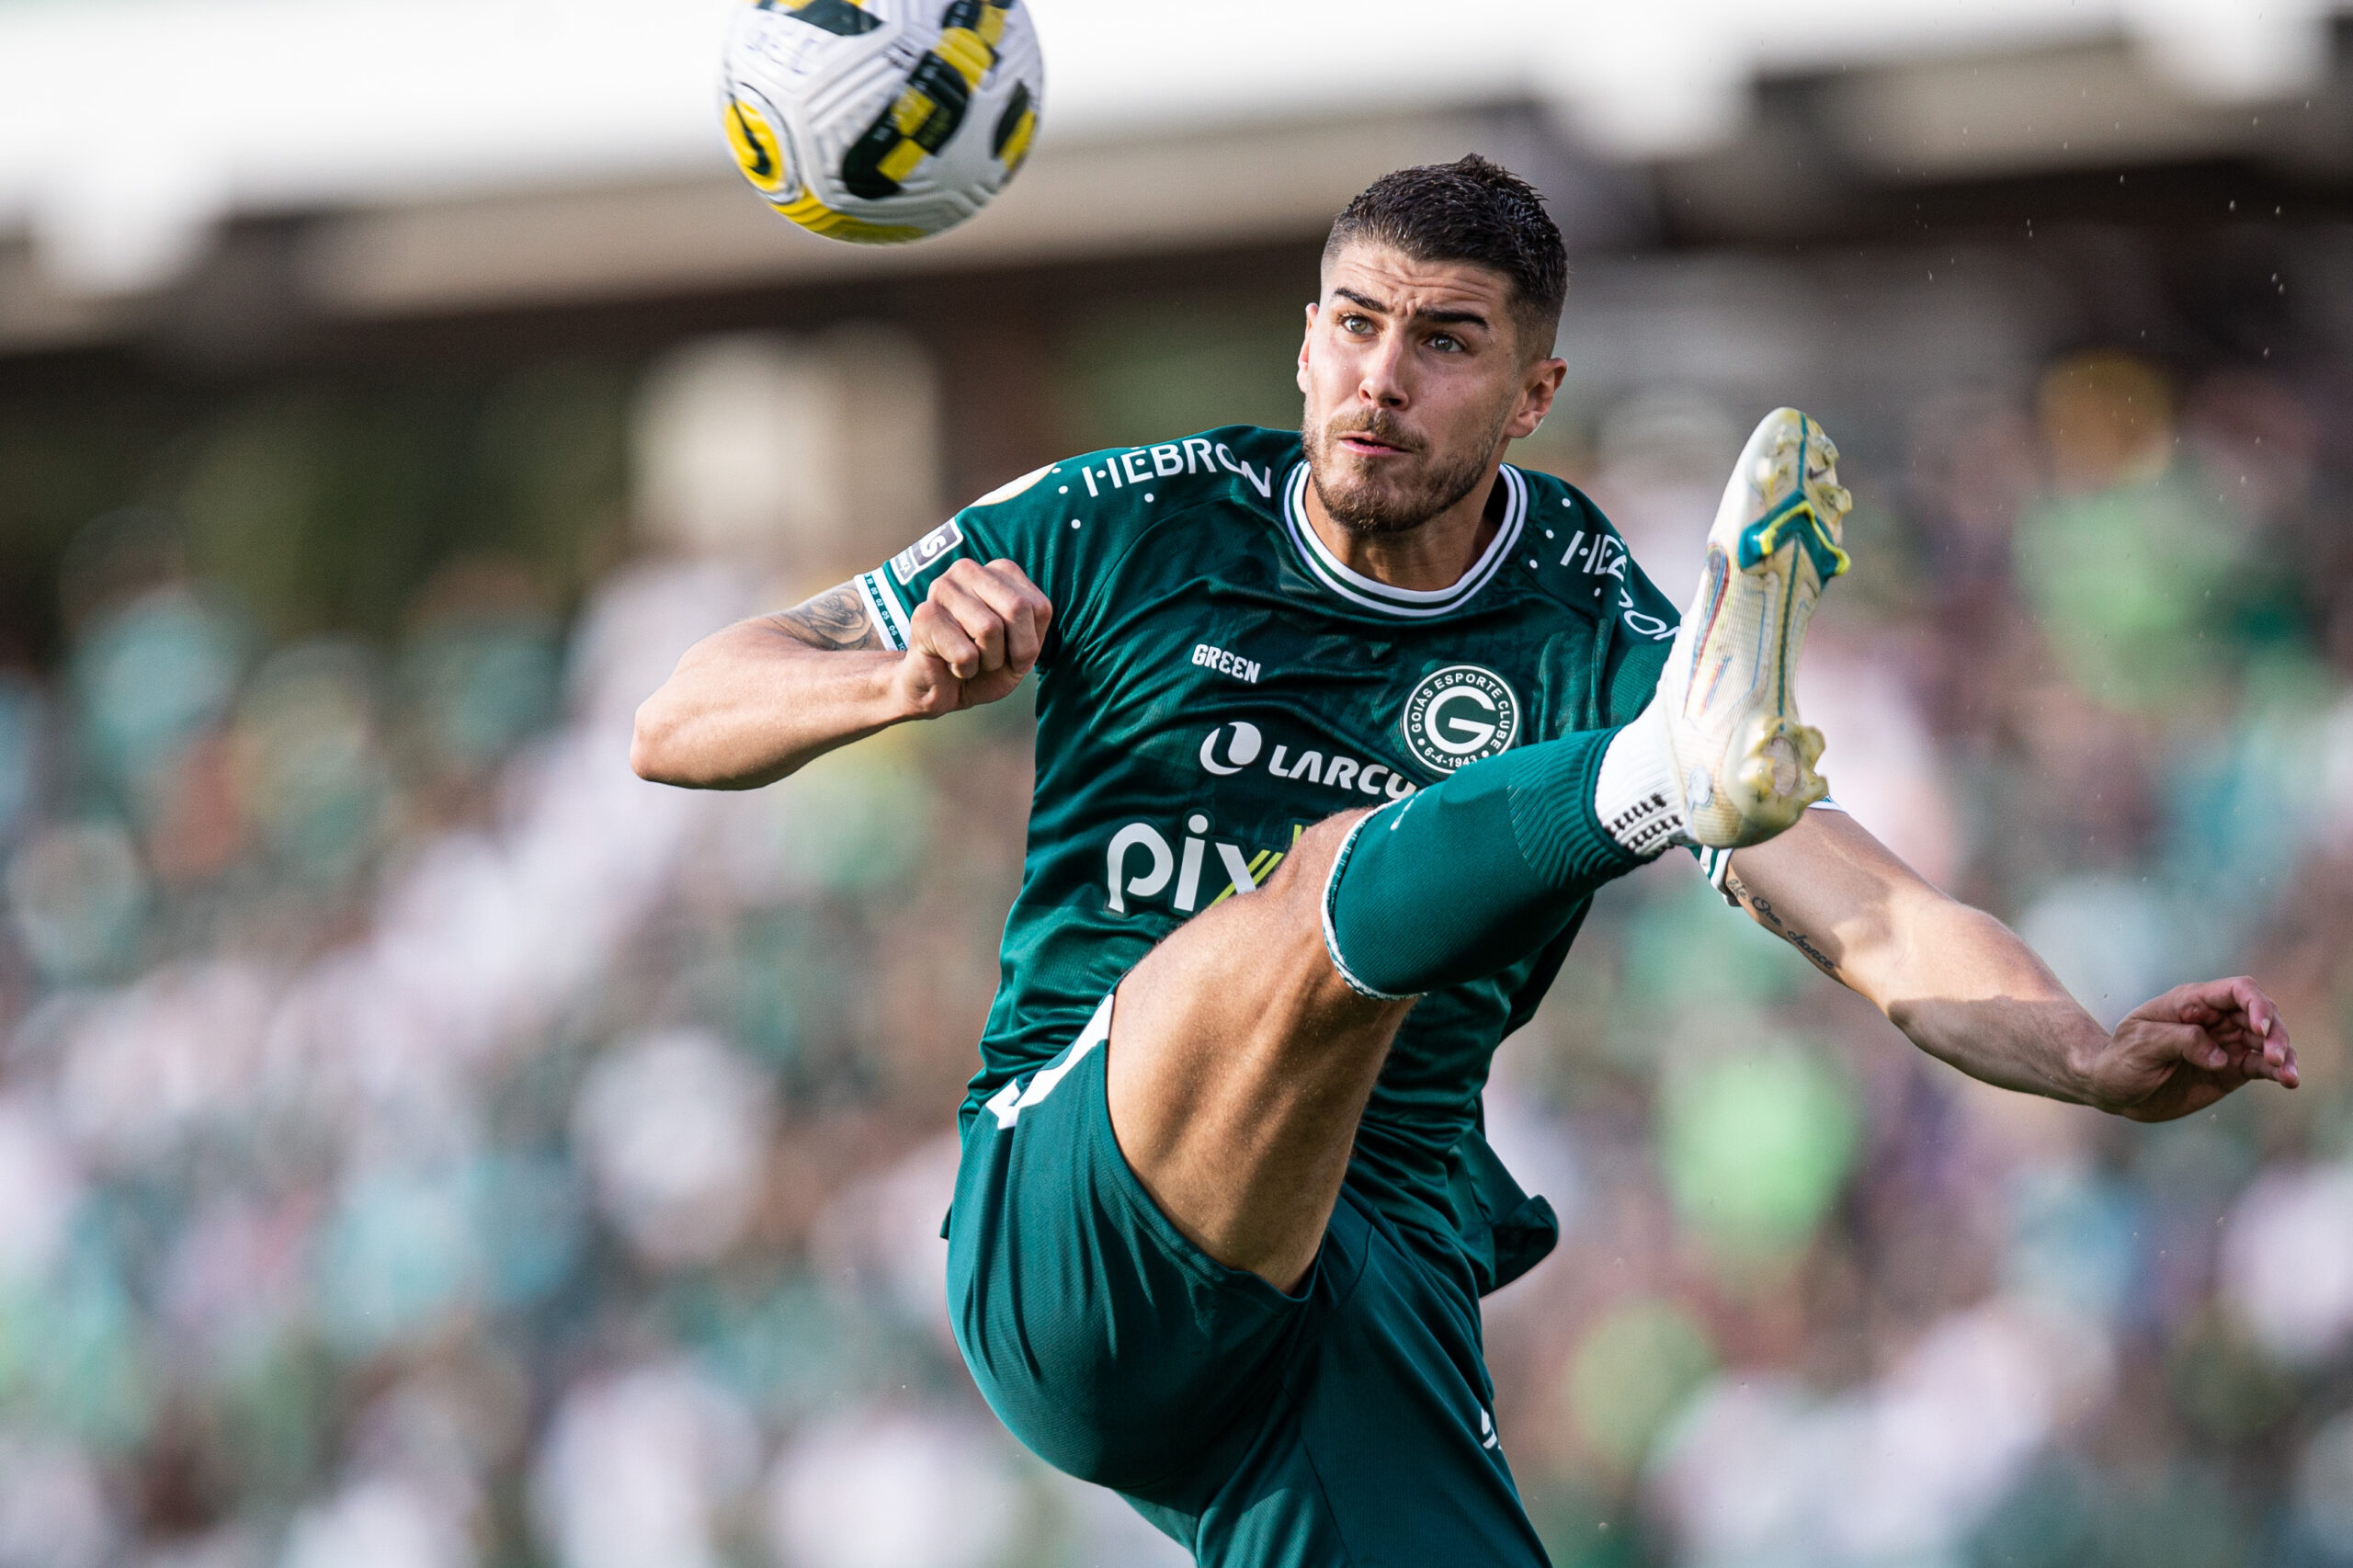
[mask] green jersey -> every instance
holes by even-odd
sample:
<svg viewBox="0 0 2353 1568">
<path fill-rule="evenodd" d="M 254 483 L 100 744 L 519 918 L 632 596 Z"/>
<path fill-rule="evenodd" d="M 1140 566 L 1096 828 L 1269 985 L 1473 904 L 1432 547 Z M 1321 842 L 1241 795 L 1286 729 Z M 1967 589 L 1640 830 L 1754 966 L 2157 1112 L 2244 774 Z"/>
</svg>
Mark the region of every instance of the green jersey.
<svg viewBox="0 0 2353 1568">
<path fill-rule="evenodd" d="M 1494 542 L 1451 588 L 1398 589 L 1354 573 L 1330 552 L 1305 518 L 1306 466 L 1297 434 L 1233 426 L 1154 446 L 1092 453 L 1035 472 L 977 502 L 856 585 L 887 645 L 904 648 L 911 613 L 954 559 L 1016 562 L 1053 605 L 1037 688 L 1036 780 L 1023 881 L 1005 929 L 1001 979 L 962 1120 L 1070 1045 L 1103 997 L 1148 949 L 1190 915 L 1261 885 L 1307 825 L 1343 810 L 1391 801 L 1510 747 L 1627 722 L 1649 700 L 1677 620 L 1594 504 L 1563 481 L 1505 466 Z M 1574 937 L 1582 910 L 1541 952 L 1496 976 L 1424 997 L 1404 1019 L 1361 1121 L 1349 1176 L 1397 1225 L 1444 1245 L 1465 1244 L 1487 1288 L 1518 1269 L 1487 1238 L 1502 1173 L 1481 1138 L 1481 1096 L 1494 1049 L 1534 1011 Z M 1547 1230 L 1520 1265 L 1551 1245 Z"/>
</svg>

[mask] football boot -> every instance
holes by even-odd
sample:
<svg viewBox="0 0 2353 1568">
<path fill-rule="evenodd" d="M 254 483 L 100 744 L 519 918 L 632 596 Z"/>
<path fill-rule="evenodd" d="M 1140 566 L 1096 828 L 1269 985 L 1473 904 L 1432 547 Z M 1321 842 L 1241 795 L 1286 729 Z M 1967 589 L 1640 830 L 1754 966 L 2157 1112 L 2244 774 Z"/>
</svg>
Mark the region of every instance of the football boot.
<svg viewBox="0 0 2353 1568">
<path fill-rule="evenodd" d="M 1842 544 L 1842 523 L 1852 503 L 1836 477 L 1836 449 L 1814 421 L 1794 408 L 1776 409 L 1756 426 L 1733 470 L 1711 530 L 1700 585 L 1678 630 L 1654 701 L 1682 787 L 1686 838 L 1701 847 L 1730 848 L 1763 842 L 1792 825 L 1810 805 L 1827 797 L 1827 786 L 1814 769 L 1824 747 L 1821 733 L 1798 722 L 1793 680 L 1805 631 L 1823 587 L 1850 566 Z"/>
</svg>

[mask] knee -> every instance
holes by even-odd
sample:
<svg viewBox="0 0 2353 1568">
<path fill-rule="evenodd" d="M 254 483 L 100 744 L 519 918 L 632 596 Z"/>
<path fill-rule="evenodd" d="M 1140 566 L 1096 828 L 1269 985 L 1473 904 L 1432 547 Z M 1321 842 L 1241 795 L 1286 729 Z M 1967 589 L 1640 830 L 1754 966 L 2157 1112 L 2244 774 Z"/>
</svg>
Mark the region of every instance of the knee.
<svg viewBox="0 0 2353 1568">
<path fill-rule="evenodd" d="M 1347 991 L 1347 999 L 1353 1001 L 1357 993 L 1346 986 L 1329 957 L 1325 938 L 1324 902 L 1334 869 L 1352 833 L 1370 812 L 1351 811 L 1322 821 L 1306 830 L 1261 891 L 1281 911 L 1280 928 L 1295 937 L 1298 964 L 1320 983 Z"/>
<path fill-rule="evenodd" d="M 1343 812 L 1318 822 L 1304 831 L 1260 892 L 1285 902 L 1300 903 L 1313 916 L 1320 932 L 1321 903 L 1334 865 L 1354 827 L 1370 812 L 1358 810 Z"/>
<path fill-rule="evenodd" d="M 1211 1002 L 1190 984 L 1177 987 L 1192 1008 L 1207 1004 L 1230 1017 L 1219 1027 L 1229 1035 L 1237 1027 L 1285 1040 L 1300 1032 L 1298 1015 L 1358 1000 L 1331 963 L 1324 937 L 1323 900 L 1332 868 L 1351 829 L 1366 813 L 1353 811 L 1306 828 L 1273 871 L 1248 897 L 1224 900 L 1182 927 L 1136 968 L 1121 986 L 1120 1017 L 1134 1018 L 1165 994 L 1165 978 L 1209 969 L 1221 977 Z"/>
</svg>

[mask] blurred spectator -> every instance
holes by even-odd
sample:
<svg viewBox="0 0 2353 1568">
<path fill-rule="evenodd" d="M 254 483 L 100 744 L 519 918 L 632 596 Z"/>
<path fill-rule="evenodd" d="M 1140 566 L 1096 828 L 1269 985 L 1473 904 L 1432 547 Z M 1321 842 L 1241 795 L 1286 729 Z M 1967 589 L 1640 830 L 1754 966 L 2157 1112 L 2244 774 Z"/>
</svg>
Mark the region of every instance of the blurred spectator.
<svg viewBox="0 0 2353 1568">
<path fill-rule="evenodd" d="M 2228 632 L 2253 542 L 2246 516 L 2179 456 L 2172 387 L 2154 365 L 2105 351 L 2069 358 L 2046 371 L 2038 391 L 2038 413 L 2051 459 L 2054 494 L 2022 517 L 2018 540 L 2019 585 L 2067 675 L 2084 693 L 2109 706 L 2177 723 L 2210 718 L 2239 652 Z"/>
</svg>

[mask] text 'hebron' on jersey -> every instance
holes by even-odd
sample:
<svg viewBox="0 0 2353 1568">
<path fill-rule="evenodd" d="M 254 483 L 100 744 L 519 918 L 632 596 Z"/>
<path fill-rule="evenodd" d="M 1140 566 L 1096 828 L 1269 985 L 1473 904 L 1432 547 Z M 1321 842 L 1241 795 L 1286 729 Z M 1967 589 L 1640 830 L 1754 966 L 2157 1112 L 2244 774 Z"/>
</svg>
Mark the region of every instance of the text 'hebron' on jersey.
<svg viewBox="0 0 2353 1568">
<path fill-rule="evenodd" d="M 1263 499 L 1272 498 L 1273 468 L 1258 468 L 1236 455 L 1224 442 L 1196 436 L 1184 440 L 1097 456 L 1074 463 L 1091 495 L 1097 497 L 1131 487 L 1142 487 L 1157 480 L 1223 471 L 1246 480 Z"/>
</svg>

